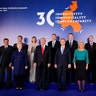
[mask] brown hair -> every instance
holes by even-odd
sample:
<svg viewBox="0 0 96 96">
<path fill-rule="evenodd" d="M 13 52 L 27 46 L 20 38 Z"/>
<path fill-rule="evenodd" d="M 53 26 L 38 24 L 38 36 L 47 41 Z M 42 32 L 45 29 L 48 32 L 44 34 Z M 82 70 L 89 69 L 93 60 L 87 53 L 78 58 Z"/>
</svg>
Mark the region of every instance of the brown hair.
<svg viewBox="0 0 96 96">
<path fill-rule="evenodd" d="M 36 36 L 33 36 L 32 39 L 35 38 L 35 42 L 36 44 L 37 40 Z M 32 42 L 33 44 L 33 41 Z"/>
</svg>

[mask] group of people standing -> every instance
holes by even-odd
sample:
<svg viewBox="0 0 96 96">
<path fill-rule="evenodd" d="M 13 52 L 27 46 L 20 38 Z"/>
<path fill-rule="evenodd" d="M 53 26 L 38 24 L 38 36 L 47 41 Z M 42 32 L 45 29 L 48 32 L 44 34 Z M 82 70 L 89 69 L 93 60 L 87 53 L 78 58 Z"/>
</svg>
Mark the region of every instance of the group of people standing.
<svg viewBox="0 0 96 96">
<path fill-rule="evenodd" d="M 25 75 L 29 69 L 29 81 L 32 83 L 36 82 L 37 90 L 44 89 L 42 90 L 46 90 L 48 85 L 48 83 L 52 83 L 53 82 L 58 83 L 58 91 L 65 91 L 66 89 L 66 84 L 69 83 L 76 83 L 76 79 L 77 80 L 78 86 L 78 90 L 81 91 L 85 91 L 85 80 L 87 80 L 89 84 L 90 83 L 96 83 L 96 73 L 95 69 L 96 63 L 95 55 L 96 49 L 96 43 L 94 43 L 94 38 L 91 34 L 89 37 L 89 39 L 88 43 L 84 44 L 84 42 L 79 42 L 79 43 L 75 40 L 74 39 L 74 35 L 71 33 L 69 33 L 67 42 L 64 38 L 60 38 L 60 42 L 56 40 L 56 34 L 52 34 L 52 41 L 48 42 L 48 45 L 46 45 L 46 38 L 41 38 L 40 40 L 40 44 L 37 44 L 37 38 L 34 36 L 32 37 L 31 44 L 27 45 L 22 42 L 23 38 L 20 34 L 18 37 L 18 42 L 14 44 L 14 46 L 13 47 L 9 45 L 9 40 L 8 38 L 4 38 L 3 43 L 4 41 L 4 45 L 0 47 L 0 86 L 1 90 L 4 86 L 4 83 L 5 69 L 7 69 L 7 76 L 6 87 L 7 89 L 10 88 L 11 82 L 11 74 L 13 69 L 14 76 L 14 80 L 16 83 L 16 89 L 22 90 L 22 89 L 24 85 L 24 80 L 26 76 Z"/>
</svg>

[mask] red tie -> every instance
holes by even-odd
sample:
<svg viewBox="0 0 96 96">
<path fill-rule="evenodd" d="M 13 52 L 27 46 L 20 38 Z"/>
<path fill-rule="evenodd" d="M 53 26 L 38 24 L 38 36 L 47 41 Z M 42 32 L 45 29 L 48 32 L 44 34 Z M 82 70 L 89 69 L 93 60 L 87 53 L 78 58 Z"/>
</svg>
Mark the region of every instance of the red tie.
<svg viewBox="0 0 96 96">
<path fill-rule="evenodd" d="M 44 54 L 44 46 L 42 46 L 42 57 Z"/>
</svg>

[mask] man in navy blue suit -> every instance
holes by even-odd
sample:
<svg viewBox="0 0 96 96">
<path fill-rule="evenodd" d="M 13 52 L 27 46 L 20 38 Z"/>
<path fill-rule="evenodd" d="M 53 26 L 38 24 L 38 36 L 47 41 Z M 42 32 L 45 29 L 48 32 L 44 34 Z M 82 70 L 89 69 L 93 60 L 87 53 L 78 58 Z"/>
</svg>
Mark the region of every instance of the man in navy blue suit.
<svg viewBox="0 0 96 96">
<path fill-rule="evenodd" d="M 58 91 L 60 91 L 64 90 L 65 92 L 66 88 L 66 75 L 67 67 L 70 68 L 71 68 L 71 56 L 70 49 L 69 48 L 65 46 L 66 42 L 64 38 L 61 38 L 60 42 L 61 46 L 57 49 L 55 57 L 55 63 L 54 67 L 57 68 L 58 78 Z"/>
</svg>

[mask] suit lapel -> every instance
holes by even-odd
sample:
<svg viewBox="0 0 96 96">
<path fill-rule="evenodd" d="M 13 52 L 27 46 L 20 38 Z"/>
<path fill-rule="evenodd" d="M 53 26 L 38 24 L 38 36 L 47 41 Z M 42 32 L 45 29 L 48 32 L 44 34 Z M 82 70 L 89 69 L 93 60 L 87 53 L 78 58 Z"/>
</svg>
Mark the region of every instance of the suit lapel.
<svg viewBox="0 0 96 96">
<path fill-rule="evenodd" d="M 45 44 L 44 54 L 45 54 L 47 47 Z"/>
<path fill-rule="evenodd" d="M 42 56 L 42 49 L 40 44 L 40 53 Z"/>
</svg>

